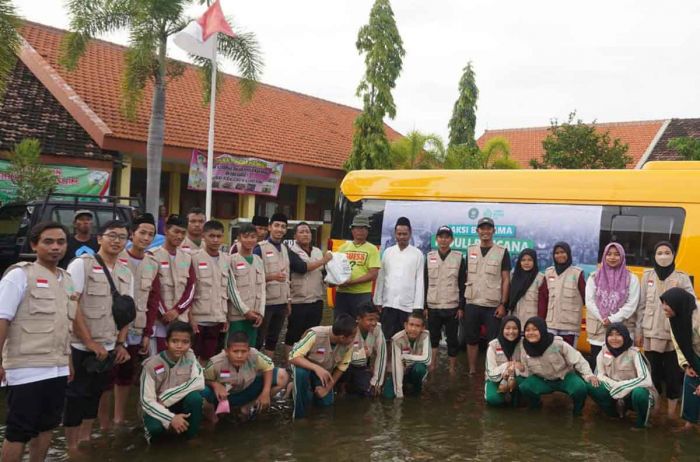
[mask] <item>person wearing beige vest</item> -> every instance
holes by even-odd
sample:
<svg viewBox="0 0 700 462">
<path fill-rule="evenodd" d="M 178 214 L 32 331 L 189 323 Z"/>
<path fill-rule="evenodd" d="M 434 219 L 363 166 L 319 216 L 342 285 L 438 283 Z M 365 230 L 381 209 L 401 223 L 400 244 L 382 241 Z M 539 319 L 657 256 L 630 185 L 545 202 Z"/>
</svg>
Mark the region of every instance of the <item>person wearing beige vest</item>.
<svg viewBox="0 0 700 462">
<path fill-rule="evenodd" d="M 663 241 L 656 244 L 654 251 L 653 269 L 646 270 L 641 277 L 639 306 L 637 310 L 636 334 L 635 339 L 638 347 L 643 348 L 645 354 L 651 365 L 651 373 L 654 384 L 659 393 L 665 393 L 668 400 L 668 416 L 676 419 L 677 401 L 681 396 L 683 380 L 683 371 L 678 365 L 677 353 L 673 346 L 670 325 L 664 314 L 660 297 L 667 290 L 677 287 L 695 294 L 689 277 L 685 272 L 675 269 L 675 250 L 671 243 Z"/>
<path fill-rule="evenodd" d="M 378 308 L 371 303 L 366 303 L 359 307 L 359 314 L 357 318 L 357 333 L 352 346 L 352 360 L 350 366 L 341 378 L 341 386 L 349 393 L 364 397 L 374 397 L 380 394 L 384 383 L 388 358 L 386 341 L 379 320 Z"/>
<path fill-rule="evenodd" d="M 288 385 L 289 377 L 285 369 L 275 368 L 271 359 L 254 348 L 250 348 L 247 333 L 238 331 L 232 334 L 227 340 L 226 348 L 209 360 L 204 371 L 206 387 L 202 394 L 205 400 L 204 416 L 215 424 L 218 420 L 216 411 L 222 412 L 221 403 L 228 402 L 228 411 L 234 408 L 239 408 L 244 418 L 249 417 L 262 410 L 266 410 L 270 407 L 271 399 Z"/>
<path fill-rule="evenodd" d="M 465 340 L 467 348 L 470 375 L 475 374 L 478 356 L 481 326 L 486 326 L 488 342 L 497 336 L 500 321 L 506 314 L 505 304 L 509 297 L 511 261 L 507 249 L 494 242 L 495 225 L 493 219 L 486 217 L 481 217 L 477 223 L 477 232 L 479 236 L 479 244 L 469 246 L 467 253 L 467 275 L 465 289 L 465 300 L 466 304 L 464 320 Z"/>
<path fill-rule="evenodd" d="M 424 383 L 427 378 L 432 358 L 432 351 L 429 332 L 425 328 L 425 320 L 420 311 L 416 311 L 410 314 L 404 325 L 404 329 L 395 334 L 392 338 L 391 343 L 392 352 L 391 357 L 391 377 L 387 378 L 383 396 L 390 399 L 404 397 L 404 386 L 409 385 L 413 393 L 420 394 Z"/>
<path fill-rule="evenodd" d="M 90 441 L 93 421 L 97 416 L 101 396 L 111 379 L 110 369 L 115 364 L 121 364 L 131 359 L 126 347 L 128 324 L 118 331 L 112 312 L 112 291 L 106 275 L 108 271 L 119 294 L 133 297 L 134 289 L 133 275 L 127 266 L 119 261 L 119 255 L 124 250 L 129 234 L 124 222 L 110 221 L 101 226 L 98 232 L 99 250 L 95 256 L 85 255 L 75 259 L 68 266 L 76 293 L 80 294 L 73 324 L 73 336 L 71 340 L 71 358 L 74 375 L 67 388 L 63 423 L 66 431 L 67 446 L 70 452 L 77 451 L 79 443 Z"/>
<path fill-rule="evenodd" d="M 459 322 L 463 317 L 465 305 L 464 290 L 466 279 L 466 263 L 461 253 L 450 249 L 453 242 L 453 230 L 448 226 L 441 226 L 436 233 L 437 250 L 433 250 L 426 255 L 424 272 L 425 284 L 426 315 L 430 334 L 433 359 L 430 368 L 431 372 L 435 370 L 438 360 L 438 348 L 444 327 L 447 347 L 449 371 L 453 375 L 456 371 L 456 359 L 459 348 L 458 334 Z"/>
<path fill-rule="evenodd" d="M 307 269 L 306 273 L 291 273 L 290 295 L 291 299 L 291 313 L 289 314 L 285 342 L 287 354 L 291 348 L 309 328 L 321 325 L 326 287 L 323 280 L 323 266 L 332 259 L 332 252 L 323 253 L 319 248 L 313 246 L 311 242 L 312 238 L 311 227 L 305 222 L 301 222 L 296 225 L 294 230 L 295 240 L 293 244 L 289 246 L 289 251 L 295 254 L 306 263 Z"/>
<path fill-rule="evenodd" d="M 514 406 L 518 404 L 519 393 L 516 386 L 524 380 L 522 376 L 517 373 L 522 363 L 521 358 L 522 347 L 520 338 L 522 327 L 519 319 L 513 315 L 507 315 L 502 321 L 498 337 L 487 344 L 484 395 L 487 405 L 496 407 L 503 406 L 510 402 Z"/>
<path fill-rule="evenodd" d="M 605 247 L 600 268 L 589 276 L 586 286 L 586 328 L 588 340 L 591 346 L 590 357 L 589 361 L 593 369 L 596 365 L 596 359 L 605 342 L 605 330 L 611 323 L 623 322 L 633 333 L 636 312 L 639 300 L 639 279 L 626 268 L 624 248 L 620 244 L 612 242 Z"/>
<path fill-rule="evenodd" d="M 205 248 L 205 244 L 203 240 L 203 227 L 206 220 L 206 216 L 203 209 L 197 207 L 193 207 L 188 212 L 186 216 L 187 222 L 187 233 L 184 239 L 180 245 L 180 247 L 184 252 L 192 254 Z"/>
<path fill-rule="evenodd" d="M 553 248 L 553 257 L 554 265 L 546 269 L 544 279 L 539 289 L 538 298 L 538 315 L 546 320 L 550 332 L 561 337 L 572 346 L 576 345 L 580 332 L 582 321 L 582 314 L 585 297 L 586 283 L 583 270 L 572 265 L 572 255 L 570 246 L 565 242 L 556 242 Z"/>
<path fill-rule="evenodd" d="M 196 279 L 194 300 L 189 312 L 189 319 L 195 333 L 193 351 L 203 364 L 222 348 L 227 325 L 229 285 L 233 285 L 235 291 L 235 281 L 231 264 L 231 256 L 219 251 L 224 237 L 224 227 L 222 223 L 212 219 L 204 224 L 203 239 L 204 249 L 199 251 L 192 253 L 192 266 L 195 272 Z"/>
<path fill-rule="evenodd" d="M 541 396 L 555 392 L 561 392 L 567 394 L 573 401 L 573 416 L 580 416 L 587 396 L 586 381 L 597 387 L 599 383 L 598 378 L 594 376 L 588 363 L 580 352 L 566 342 L 560 337 L 549 332 L 547 324 L 541 317 L 532 317 L 525 324 L 522 345 L 521 364 L 516 372 L 526 378 L 519 384 L 519 389 L 523 397 L 528 400 L 531 408 L 539 408 L 541 404 Z"/>
<path fill-rule="evenodd" d="M 276 348 L 284 322 L 291 310 L 290 273 L 306 274 L 308 265 L 295 252 L 290 252 L 283 240 L 286 233 L 288 220 L 284 214 L 276 213 L 270 219 L 269 231 L 270 235 L 268 239 L 259 243 L 252 252 L 262 259 L 265 271 L 266 281 L 266 303 L 263 323 L 260 328 L 259 348 L 264 346 L 264 353 L 272 357 Z"/>
<path fill-rule="evenodd" d="M 334 387 L 351 363 L 353 350 L 351 346 L 357 333 L 357 321 L 348 315 L 344 314 L 336 318 L 332 326 L 325 326 L 313 327 L 306 332 L 300 341 L 295 344 L 289 355 L 289 360 L 292 366 L 294 385 L 294 406 L 293 419 L 305 417 L 312 402 L 318 406 L 331 406 L 334 402 Z"/>
<path fill-rule="evenodd" d="M 175 319 L 167 328 L 165 341 L 167 349 L 144 361 L 141 376 L 140 398 L 139 402 L 143 417 L 145 436 L 148 442 L 169 432 L 184 436 L 189 439 L 197 435 L 202 419 L 203 398 L 201 394 L 205 386 L 203 370 L 190 347 L 194 333 L 190 324 Z"/>
<path fill-rule="evenodd" d="M 25 446 L 31 441 L 29 446 L 30 460 L 45 460 L 52 438 L 52 430 L 60 424 L 63 409 L 67 379 L 69 375 L 69 356 L 70 326 L 76 309 L 75 302 L 77 298 L 73 282 L 68 272 L 57 266 L 67 249 L 68 230 L 57 222 L 42 222 L 32 227 L 29 238 L 32 250 L 37 253 L 36 263 L 22 262 L 9 267 L 0 282 L 0 354 L 0 382 L 7 381 L 6 427 L 0 460 L 11 462 L 19 462 L 23 457 Z"/>
<path fill-rule="evenodd" d="M 244 224 L 239 230 L 237 252 L 232 255 L 232 265 L 238 297 L 230 289 L 229 293 L 228 318 L 228 337 L 237 332 L 246 332 L 251 347 L 257 345 L 258 329 L 264 320 L 266 290 L 264 265 L 262 260 L 259 256 L 252 253 L 258 241 L 258 237 L 255 226 L 251 224 Z"/>
<path fill-rule="evenodd" d="M 118 258 L 119 263 L 127 265 L 133 276 L 135 285 L 134 290 L 134 299 L 136 303 L 136 317 L 129 328 L 126 347 L 130 357 L 129 361 L 115 366 L 114 376 L 114 424 L 122 426 L 126 417 L 126 407 L 131 386 L 138 383 L 139 371 L 141 360 L 149 354 L 150 336 L 144 334 L 146 322 L 148 291 L 144 290 L 137 282 L 141 280 L 142 263 L 147 249 L 153 241 L 156 231 L 155 220 L 152 215 L 147 213 L 134 220 L 131 229 L 131 247 L 122 251 Z M 109 421 L 109 409 L 111 405 L 110 393 L 104 392 L 100 403 L 99 416 L 101 424 L 104 428 L 104 420 Z"/>
<path fill-rule="evenodd" d="M 543 282 L 544 276 L 539 272 L 537 252 L 532 249 L 523 249 L 516 260 L 514 271 L 511 277 L 510 295 L 506 307 L 508 312 L 519 319 L 521 326 L 530 318 L 538 315 L 538 303 L 539 289 Z"/>
<path fill-rule="evenodd" d="M 599 380 L 599 386 L 594 386 L 588 382 L 587 386 L 590 396 L 601 408 L 606 414 L 623 418 L 628 409 L 634 410 L 637 415 L 635 428 L 645 428 L 652 408 L 658 400 L 658 395 L 652 381 L 650 368 L 646 359 L 640 350 L 635 348 L 628 328 L 622 322 L 614 322 L 607 326 L 604 336 L 605 344 L 596 358 L 596 374 Z"/>
<path fill-rule="evenodd" d="M 165 342 L 166 325 L 177 319 L 188 323 L 188 311 L 194 301 L 196 277 L 191 255 L 185 252 L 179 248 L 185 237 L 187 222 L 184 218 L 177 215 L 171 215 L 166 222 L 166 232 L 163 246 L 148 251 L 142 265 L 140 285 L 141 290 L 148 291 L 147 321 L 145 331 L 156 339 L 155 349 L 151 347 L 151 353 L 163 351 L 166 347 Z"/>
</svg>

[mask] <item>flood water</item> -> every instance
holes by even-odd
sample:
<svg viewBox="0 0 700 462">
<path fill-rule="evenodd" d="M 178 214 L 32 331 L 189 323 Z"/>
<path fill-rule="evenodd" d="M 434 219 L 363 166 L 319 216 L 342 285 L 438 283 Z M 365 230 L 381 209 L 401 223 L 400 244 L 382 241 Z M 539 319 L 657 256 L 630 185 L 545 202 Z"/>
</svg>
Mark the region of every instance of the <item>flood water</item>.
<svg viewBox="0 0 700 462">
<path fill-rule="evenodd" d="M 221 421 L 216 429 L 204 428 L 196 440 L 189 442 L 169 440 L 147 445 L 137 421 L 135 394 L 130 423 L 127 428 L 102 434 L 95 432 L 95 439 L 82 460 L 131 462 L 150 461 L 187 462 L 232 460 L 248 462 L 259 461 L 472 461 L 620 461 L 700 461 L 700 432 L 678 434 L 671 431 L 671 427 L 680 423 L 669 423 L 662 414 L 651 417 L 652 428 L 638 431 L 631 430 L 632 418 L 622 421 L 603 416 L 592 401 L 588 399 L 583 417 L 573 418 L 569 400 L 561 394 L 545 398 L 542 410 L 486 408 L 483 397 L 483 373 L 471 378 L 466 373 L 466 354 L 460 355 L 458 374 L 451 379 L 445 369 L 447 353 L 440 349 L 440 369 L 429 379 L 421 396 L 411 396 L 395 401 L 361 399 L 347 396 L 339 398 L 331 409 L 314 409 L 307 419 L 293 422 L 291 418 L 291 403 L 275 403 L 272 410 L 251 422 Z M 60 428 L 56 433 L 48 461 L 67 460 L 63 432 Z M 4 424 L 4 392 L 0 413 Z"/>
</svg>

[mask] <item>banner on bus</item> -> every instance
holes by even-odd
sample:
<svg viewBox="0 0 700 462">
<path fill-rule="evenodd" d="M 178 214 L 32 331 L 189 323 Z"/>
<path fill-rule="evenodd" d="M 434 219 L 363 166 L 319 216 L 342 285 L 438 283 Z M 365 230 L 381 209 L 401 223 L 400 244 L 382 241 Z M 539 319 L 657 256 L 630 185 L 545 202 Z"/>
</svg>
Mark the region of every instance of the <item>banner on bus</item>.
<svg viewBox="0 0 700 462">
<path fill-rule="evenodd" d="M 277 195 L 283 171 L 283 164 L 250 157 L 241 157 L 228 154 L 215 154 L 214 158 L 212 187 L 213 191 L 274 196 Z M 207 153 L 193 149 L 188 182 L 188 190 L 206 191 L 207 169 Z"/>
<path fill-rule="evenodd" d="M 110 173 L 106 171 L 88 169 L 88 168 L 58 165 L 47 165 L 46 167 L 57 177 L 57 186 L 55 192 L 60 193 L 95 195 L 103 196 L 108 193 L 110 182 Z M 16 187 L 9 173 L 10 167 L 10 162 L 6 161 L 0 161 L 0 202 L 4 204 L 15 200 Z"/>
<path fill-rule="evenodd" d="M 493 203 L 415 201 L 387 201 L 384 212 L 382 230 L 382 250 L 394 244 L 394 225 L 400 216 L 408 217 L 412 225 L 412 244 L 425 253 L 436 248 L 435 233 L 440 226 L 447 225 L 453 230 L 454 238 L 452 248 L 465 253 L 468 247 L 479 242 L 476 224 L 481 217 L 491 217 L 496 225 L 494 242 L 507 248 L 513 263 L 521 251 L 526 248 L 535 249 L 538 255 L 538 264 L 541 270 L 552 265 L 552 252 L 555 242 L 562 241 L 569 243 L 572 249 L 573 263 L 589 273 L 595 269 L 597 263 L 602 206 L 576 205 Z"/>
</svg>

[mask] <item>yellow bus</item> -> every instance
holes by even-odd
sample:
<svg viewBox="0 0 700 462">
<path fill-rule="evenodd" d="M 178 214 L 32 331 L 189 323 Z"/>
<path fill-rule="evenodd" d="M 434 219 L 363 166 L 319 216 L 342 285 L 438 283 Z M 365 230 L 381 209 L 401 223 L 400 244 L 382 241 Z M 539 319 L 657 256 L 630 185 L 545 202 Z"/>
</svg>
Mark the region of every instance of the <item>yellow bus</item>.
<svg viewBox="0 0 700 462">
<path fill-rule="evenodd" d="M 407 216 L 413 224 L 413 244 L 425 252 L 434 246 L 434 233 L 441 224 L 452 227 L 455 237 L 453 247 L 464 252 L 467 246 L 478 241 L 475 226 L 481 216 L 491 216 L 496 224 L 495 242 L 507 247 L 513 262 L 522 248 L 529 247 L 537 250 L 540 271 L 551 265 L 551 253 L 554 242 L 565 241 L 571 245 L 574 262 L 588 273 L 594 269 L 606 244 L 612 241 L 619 242 L 625 248 L 628 267 L 640 277 L 645 268 L 652 268 L 654 244 L 663 240 L 670 241 L 676 249 L 676 267 L 691 275 L 696 292 L 700 292 L 700 283 L 694 276 L 700 275 L 700 162 L 649 162 L 640 170 L 479 170 L 355 171 L 345 176 L 333 220 L 329 248 L 338 248 L 344 241 L 352 239 L 349 227 L 355 214 L 363 214 L 369 218 L 371 225 L 368 241 L 382 248 L 393 243 L 393 226 L 398 216 Z M 579 349 L 587 351 L 584 314 Z"/>
</svg>

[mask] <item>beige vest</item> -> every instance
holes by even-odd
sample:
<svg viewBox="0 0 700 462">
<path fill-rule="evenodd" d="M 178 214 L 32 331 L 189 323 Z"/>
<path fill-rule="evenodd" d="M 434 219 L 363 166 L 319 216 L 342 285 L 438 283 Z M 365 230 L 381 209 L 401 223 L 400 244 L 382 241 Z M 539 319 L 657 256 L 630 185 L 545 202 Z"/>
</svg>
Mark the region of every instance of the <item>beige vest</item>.
<svg viewBox="0 0 700 462">
<path fill-rule="evenodd" d="M 538 315 L 539 288 L 544 280 L 544 275 L 538 273 L 535 279 L 526 292 L 520 299 L 516 305 L 512 314 L 520 320 L 523 327 L 526 321 L 530 318 Z"/>
<path fill-rule="evenodd" d="M 586 330 L 588 339 L 599 342 L 605 342 L 605 334 L 606 328 L 601 321 L 596 318 L 587 311 L 586 316 Z M 630 318 L 623 320 L 623 324 L 629 329 L 630 333 L 634 334 L 636 316 L 634 313 Z M 628 271 L 631 278 L 636 277 L 635 275 Z M 588 277 L 595 277 L 595 272 Z"/>
<path fill-rule="evenodd" d="M 427 262 L 428 284 L 426 301 L 429 309 L 453 309 L 459 307 L 459 293 L 460 289 L 458 285 L 459 277 L 459 271 L 463 257 L 459 251 L 450 251 L 444 261 L 440 258 L 439 251 L 435 250 L 427 254 Z"/>
<path fill-rule="evenodd" d="M 293 304 L 300 304 L 313 303 L 323 299 L 325 288 L 323 280 L 322 266 L 312 271 L 303 274 L 293 273 L 290 275 L 291 279 L 291 296 Z M 321 260 L 324 257 L 322 251 L 316 247 L 312 247 L 312 251 L 310 256 L 295 243 L 289 249 L 294 252 L 307 264 L 313 261 Z"/>
<path fill-rule="evenodd" d="M 402 330 L 393 337 L 391 343 L 401 349 L 402 354 L 419 355 L 424 355 L 426 352 L 422 350 L 425 343 L 425 338 L 429 336 L 429 332 L 426 330 L 422 331 L 417 339 L 412 344 L 407 335 L 406 331 Z M 412 364 L 412 361 L 406 361 L 407 365 Z"/>
<path fill-rule="evenodd" d="M 166 359 L 166 352 L 164 351 L 145 360 L 143 364 L 143 374 L 149 374 L 154 378 L 155 384 L 155 389 L 158 396 L 167 390 L 185 384 L 190 378 L 192 373 L 192 369 L 197 361 L 193 352 L 190 350 L 176 363 L 172 364 L 169 359 Z"/>
<path fill-rule="evenodd" d="M 146 326 L 146 321 L 147 305 L 150 288 L 150 282 L 144 290 L 143 277 L 142 272 L 143 272 L 145 257 L 141 262 L 141 264 L 135 265 L 125 249 L 119 256 L 119 262 L 127 266 L 131 272 L 135 282 L 134 287 L 134 298 L 136 305 L 136 316 L 131 327 L 138 330 L 143 330 Z"/>
<path fill-rule="evenodd" d="M 60 268 L 56 268 L 61 276 L 60 282 L 54 273 L 37 263 L 22 262 L 11 266 L 7 271 L 20 267 L 27 275 L 27 285 L 24 297 L 7 329 L 7 335 L 2 356 L 2 366 L 6 369 L 12 369 L 32 367 L 59 367 L 68 366 L 71 321 L 75 313 L 74 289 L 72 280 L 68 272 Z"/>
<path fill-rule="evenodd" d="M 663 281 L 659 281 L 654 269 L 644 271 L 641 281 L 640 308 L 643 312 L 642 328 L 643 338 L 657 339 L 670 342 L 671 336 L 670 323 L 664 314 L 660 299 L 659 297 L 667 290 L 674 287 L 679 287 L 694 293 L 690 280 L 687 274 L 681 271 L 676 270 Z"/>
<path fill-rule="evenodd" d="M 207 368 L 211 367 L 216 377 L 216 381 L 224 385 L 229 392 L 239 392 L 244 390 L 250 386 L 254 381 L 259 372 L 257 366 L 257 359 L 260 352 L 254 348 L 250 348 L 249 354 L 245 363 L 238 369 L 230 363 L 224 350 L 210 359 L 211 365 Z"/>
<path fill-rule="evenodd" d="M 623 381 L 633 379 L 637 377 L 637 372 L 634 362 L 635 358 L 639 351 L 636 347 L 631 347 L 616 358 L 609 352 L 608 347 L 604 345 L 601 351 L 603 370 L 596 371 L 595 373 L 604 375 L 616 381 Z"/>
<path fill-rule="evenodd" d="M 192 254 L 192 263 L 196 277 L 194 302 L 189 311 L 190 317 L 196 322 L 208 322 L 223 323 L 227 321 L 228 305 L 228 285 L 231 274 L 231 256 L 221 252 L 216 260 L 203 250 Z"/>
<path fill-rule="evenodd" d="M 160 247 L 151 251 L 147 256 L 142 265 L 148 263 L 148 267 L 144 267 L 142 282 L 150 288 L 154 276 L 151 271 L 157 270 L 157 277 L 159 277 L 162 300 L 167 310 L 171 310 L 180 299 L 187 285 L 192 258 L 191 255 L 178 249 L 174 260 L 171 260 L 169 252 L 164 247 Z M 186 312 L 177 317 L 180 321 L 188 322 L 188 313 Z"/>
<path fill-rule="evenodd" d="M 491 247 L 485 257 L 482 257 L 481 249 L 478 244 L 469 246 L 467 254 L 467 265 L 468 269 L 465 296 L 467 303 L 486 307 L 497 307 L 501 302 L 501 288 L 502 284 L 501 273 L 501 264 L 505 252 L 505 248 L 499 245 L 495 244 Z"/>
<path fill-rule="evenodd" d="M 362 338 L 362 334 L 358 326 L 356 337 L 355 337 L 352 347 L 353 349 L 351 364 L 362 367 L 369 365 L 369 362 L 371 358 L 376 352 L 375 346 L 377 338 L 382 335 L 381 328 L 381 324 L 377 323 L 376 327 L 371 331 L 368 332 L 366 338 Z"/>
<path fill-rule="evenodd" d="M 111 289 L 103 268 L 92 255 L 82 255 L 80 258 L 84 266 L 85 278 L 83 291 L 79 300 L 80 308 L 93 341 L 103 344 L 116 342 L 117 336 L 117 328 L 112 313 L 112 300 Z M 129 294 L 133 276 L 127 265 L 117 261 L 111 275 L 119 294 Z M 74 333 L 72 342 L 82 342 Z"/>
<path fill-rule="evenodd" d="M 204 249 L 205 244 L 203 238 L 201 241 L 199 246 L 194 243 L 187 235 L 180 246 L 180 249 L 187 253 L 191 254 Z"/>
<path fill-rule="evenodd" d="M 488 343 L 487 348 L 493 351 L 495 359 L 494 363 L 491 362 L 488 353 L 486 356 L 487 363 L 486 368 L 486 379 L 489 379 L 489 371 L 492 371 L 509 362 L 509 361 L 498 339 L 494 339 Z M 522 344 L 520 341 L 514 350 L 511 361 L 521 361 Z"/>
<path fill-rule="evenodd" d="M 265 274 L 262 261 L 259 256 L 253 254 L 253 264 L 251 265 L 238 253 L 232 255 L 232 265 L 235 277 L 236 285 L 242 303 L 251 310 L 257 313 L 264 313 L 264 308 L 262 292 L 261 288 L 265 288 Z M 228 321 L 239 321 L 246 318 L 236 313 L 230 305 L 228 311 Z"/>
<path fill-rule="evenodd" d="M 290 296 L 290 288 L 289 281 L 290 265 L 287 246 L 283 244 L 281 246 L 282 251 L 280 253 L 273 244 L 266 240 L 259 243 L 263 262 L 266 275 L 283 271 L 287 273 L 287 281 L 283 282 L 275 281 L 268 281 L 266 284 L 266 305 L 273 305 L 286 304 Z"/>
<path fill-rule="evenodd" d="M 578 288 L 578 282 L 582 271 L 579 267 L 571 266 L 558 276 L 553 266 L 545 270 L 545 276 L 548 288 L 549 297 L 546 321 L 549 328 L 559 330 L 579 332 L 582 320 L 582 309 L 584 302 Z"/>
<path fill-rule="evenodd" d="M 333 348 L 330 341 L 330 337 L 332 332 L 332 326 L 319 326 L 308 329 L 316 333 L 315 343 L 306 355 L 308 360 L 322 367 L 332 373 L 335 368 L 341 363 L 350 346 L 346 346 L 338 344 Z"/>
<path fill-rule="evenodd" d="M 555 336 L 554 341 L 544 353 L 541 357 L 530 357 L 523 348 L 521 356 L 522 363 L 525 365 L 527 372 L 531 375 L 535 375 L 547 380 L 563 379 L 568 373 L 574 370 L 573 366 L 568 364 L 565 358 L 563 351 L 565 343 L 561 337 Z"/>
</svg>

